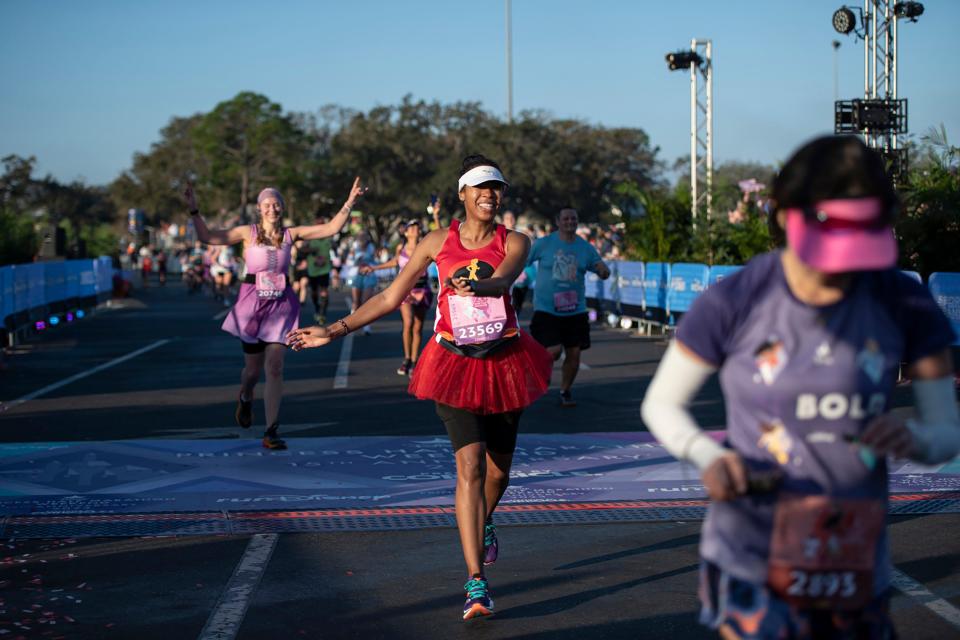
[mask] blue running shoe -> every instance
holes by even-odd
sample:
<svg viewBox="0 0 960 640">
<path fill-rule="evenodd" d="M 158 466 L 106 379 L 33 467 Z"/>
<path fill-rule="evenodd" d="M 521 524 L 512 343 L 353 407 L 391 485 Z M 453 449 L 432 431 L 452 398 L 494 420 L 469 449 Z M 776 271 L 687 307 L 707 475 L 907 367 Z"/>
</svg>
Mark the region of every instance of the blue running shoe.
<svg viewBox="0 0 960 640">
<path fill-rule="evenodd" d="M 495 524 L 493 523 L 492 519 L 488 519 L 485 525 L 484 532 L 484 557 L 483 562 L 484 566 L 488 566 L 494 564 L 498 557 L 498 541 Z"/>
<path fill-rule="evenodd" d="M 464 586 L 466 600 L 463 610 L 463 619 L 468 620 L 477 617 L 481 617 L 488 616 L 493 614 L 494 604 L 492 599 L 489 594 L 488 585 L 486 578 L 480 574 L 476 574 L 468 580 Z"/>
</svg>

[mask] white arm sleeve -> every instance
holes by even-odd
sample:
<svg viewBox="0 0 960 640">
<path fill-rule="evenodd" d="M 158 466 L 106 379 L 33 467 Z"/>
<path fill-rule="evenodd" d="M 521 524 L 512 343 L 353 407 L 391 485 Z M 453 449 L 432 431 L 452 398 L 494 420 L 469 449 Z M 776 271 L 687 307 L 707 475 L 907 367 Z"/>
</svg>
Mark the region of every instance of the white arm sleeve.
<svg viewBox="0 0 960 640">
<path fill-rule="evenodd" d="M 908 421 L 907 425 L 913 433 L 916 453 L 915 460 L 928 464 L 939 464 L 950 460 L 960 452 L 960 418 L 952 376 L 930 380 L 915 380 L 912 384 L 918 417 L 917 421 Z"/>
<path fill-rule="evenodd" d="M 641 407 L 641 415 L 649 430 L 670 453 L 679 459 L 690 460 L 702 471 L 727 451 L 712 439 L 697 425 L 689 411 L 688 406 L 715 368 L 698 361 L 684 353 L 673 340 L 668 347 L 648 388 Z"/>
</svg>

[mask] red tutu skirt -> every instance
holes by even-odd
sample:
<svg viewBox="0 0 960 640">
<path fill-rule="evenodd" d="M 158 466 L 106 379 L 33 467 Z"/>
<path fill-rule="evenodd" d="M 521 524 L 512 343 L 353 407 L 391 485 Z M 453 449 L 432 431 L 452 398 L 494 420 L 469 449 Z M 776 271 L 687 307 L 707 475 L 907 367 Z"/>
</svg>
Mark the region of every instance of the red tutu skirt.
<svg viewBox="0 0 960 640">
<path fill-rule="evenodd" d="M 409 393 L 420 399 L 428 399 L 479 414 L 493 414 L 519 410 L 528 406 L 545 393 L 549 386 L 553 363 L 552 357 L 542 346 L 526 333 L 521 333 L 519 339 L 484 358 L 473 358 L 455 354 L 438 343 L 435 336 L 427 344 L 418 360 L 408 388 Z"/>
</svg>

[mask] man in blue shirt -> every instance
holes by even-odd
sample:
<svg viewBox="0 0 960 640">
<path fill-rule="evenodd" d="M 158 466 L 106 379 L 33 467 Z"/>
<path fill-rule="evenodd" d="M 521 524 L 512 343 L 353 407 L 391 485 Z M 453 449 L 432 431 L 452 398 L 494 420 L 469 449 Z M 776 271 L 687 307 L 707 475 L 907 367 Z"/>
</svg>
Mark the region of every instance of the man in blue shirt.
<svg viewBox="0 0 960 640">
<path fill-rule="evenodd" d="M 579 369 L 581 351 L 590 348 L 589 322 L 585 304 L 585 273 L 590 270 L 605 280 L 610 276 L 610 271 L 593 246 L 576 235 L 578 216 L 575 209 L 567 208 L 561 210 L 556 219 L 558 231 L 534 241 L 527 264 L 538 264 L 534 297 L 534 314 L 530 327 L 531 335 L 545 347 L 557 361 L 564 352 L 561 387 L 561 406 L 575 407 L 570 390 Z"/>
</svg>

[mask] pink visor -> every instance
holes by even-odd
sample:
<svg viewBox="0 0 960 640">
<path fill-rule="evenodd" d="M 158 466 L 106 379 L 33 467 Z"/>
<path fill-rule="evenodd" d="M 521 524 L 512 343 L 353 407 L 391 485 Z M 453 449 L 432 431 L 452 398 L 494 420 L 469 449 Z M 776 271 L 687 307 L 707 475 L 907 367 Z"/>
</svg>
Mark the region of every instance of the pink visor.
<svg viewBox="0 0 960 640">
<path fill-rule="evenodd" d="M 862 198 L 820 201 L 807 212 L 797 208 L 785 210 L 787 243 L 803 262 L 824 273 L 887 269 L 895 266 L 898 252 L 896 242 L 891 225 L 883 218 L 883 204 L 879 198 Z"/>
</svg>

